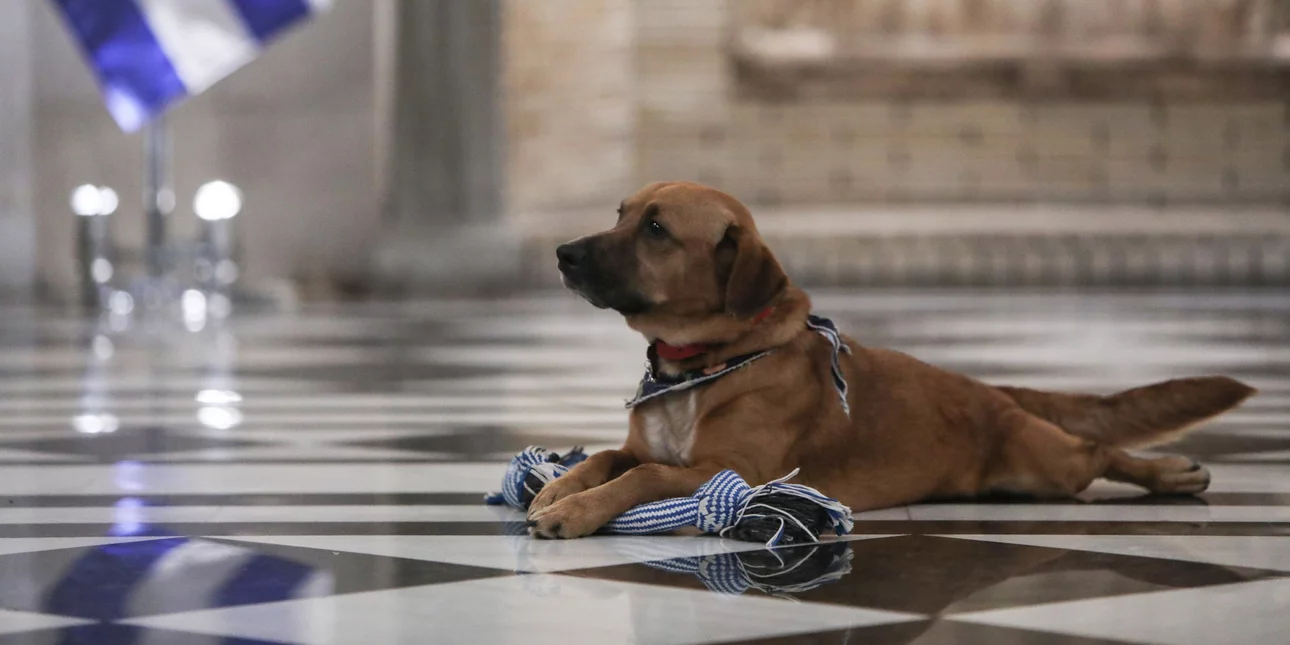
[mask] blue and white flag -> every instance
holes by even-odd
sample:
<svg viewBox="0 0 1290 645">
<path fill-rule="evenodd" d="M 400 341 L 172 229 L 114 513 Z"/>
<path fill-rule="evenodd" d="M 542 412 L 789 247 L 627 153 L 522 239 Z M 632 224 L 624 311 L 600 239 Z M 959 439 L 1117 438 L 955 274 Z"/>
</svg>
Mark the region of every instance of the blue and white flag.
<svg viewBox="0 0 1290 645">
<path fill-rule="evenodd" d="M 333 0 L 53 0 L 81 45 L 100 82 L 108 110 L 123 130 L 132 132 L 179 100 L 198 94 L 256 57 L 272 39 L 294 25 L 327 8 Z"/>
</svg>

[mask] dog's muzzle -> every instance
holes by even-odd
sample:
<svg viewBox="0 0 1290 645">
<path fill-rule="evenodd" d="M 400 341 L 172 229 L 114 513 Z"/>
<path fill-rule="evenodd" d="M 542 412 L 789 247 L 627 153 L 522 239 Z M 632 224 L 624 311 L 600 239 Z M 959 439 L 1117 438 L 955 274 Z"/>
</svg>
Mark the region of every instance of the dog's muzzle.
<svg viewBox="0 0 1290 645">
<path fill-rule="evenodd" d="M 562 245 L 557 248 L 558 265 L 564 285 L 598 308 L 615 310 L 625 315 L 641 313 L 649 309 L 649 303 L 630 286 L 630 280 L 624 267 L 602 262 L 603 255 L 598 253 L 591 239 L 582 239 Z"/>
<path fill-rule="evenodd" d="M 594 305 L 601 308 L 605 307 L 596 296 L 593 289 L 589 289 L 590 263 L 591 250 L 585 241 L 577 241 L 560 245 L 556 251 L 561 278 L 564 286 L 574 291 Z"/>
</svg>

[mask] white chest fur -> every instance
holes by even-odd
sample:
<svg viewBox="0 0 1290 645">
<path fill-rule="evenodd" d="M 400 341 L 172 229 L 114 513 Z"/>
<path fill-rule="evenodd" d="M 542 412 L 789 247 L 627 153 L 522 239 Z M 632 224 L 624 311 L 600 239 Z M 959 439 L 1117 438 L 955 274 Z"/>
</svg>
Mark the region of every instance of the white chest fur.
<svg viewBox="0 0 1290 645">
<path fill-rule="evenodd" d="M 696 402 L 696 392 L 681 392 L 660 397 L 655 403 L 640 410 L 643 435 L 655 462 L 680 466 L 690 465 L 690 461 L 695 432 Z"/>
</svg>

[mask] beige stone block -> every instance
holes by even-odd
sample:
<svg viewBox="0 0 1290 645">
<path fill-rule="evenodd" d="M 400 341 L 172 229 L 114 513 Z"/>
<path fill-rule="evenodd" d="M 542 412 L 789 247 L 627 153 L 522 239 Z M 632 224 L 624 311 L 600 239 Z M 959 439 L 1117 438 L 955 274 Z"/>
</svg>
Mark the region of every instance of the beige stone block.
<svg viewBox="0 0 1290 645">
<path fill-rule="evenodd" d="M 1014 185 L 1031 183 L 1030 172 L 1026 165 L 1016 160 L 1001 159 L 995 160 L 987 160 L 975 159 L 966 168 L 967 173 L 982 183 L 986 183 L 994 185 Z"/>
<path fill-rule="evenodd" d="M 1247 198 L 1274 198 L 1284 195 L 1290 194 L 1290 174 L 1284 168 L 1273 166 L 1261 167 L 1237 167 L 1229 168 L 1224 179 L 1226 189 L 1232 194 Z"/>
<path fill-rule="evenodd" d="M 1022 107 L 1016 102 L 973 101 L 971 102 L 919 103 L 909 107 L 906 119 L 897 119 L 896 126 L 910 136 L 965 138 L 996 136 L 1018 136 L 1023 130 Z"/>
<path fill-rule="evenodd" d="M 839 202 L 880 198 L 885 197 L 890 185 L 889 176 L 884 168 L 858 168 L 834 169 L 828 173 L 828 194 L 830 201 Z"/>
<path fill-rule="evenodd" d="M 1106 137 L 1112 139 L 1128 136 L 1140 136 L 1156 127 L 1152 106 L 1146 102 L 1067 103 L 1050 102 L 1033 105 L 1025 111 L 1030 129 L 1037 134 L 1071 134 L 1081 136 L 1092 136 L 1104 133 Z"/>
<path fill-rule="evenodd" d="M 1091 190 L 1105 185 L 1108 180 L 1107 172 L 1101 164 L 1082 160 L 1068 159 L 1041 159 L 1032 166 L 1032 175 L 1039 184 L 1047 186 L 1062 186 L 1080 188 Z"/>
<path fill-rule="evenodd" d="M 635 73 L 640 80 L 651 81 L 658 78 L 670 79 L 675 78 L 694 78 L 713 79 L 729 76 L 729 62 L 727 54 L 717 46 L 704 47 L 668 45 L 664 46 L 652 46 L 640 45 L 635 52 Z"/>
<path fill-rule="evenodd" d="M 1172 198 L 1199 197 L 1218 197 L 1224 193 L 1224 178 L 1227 172 L 1220 159 L 1212 159 L 1196 158 L 1194 159 L 1172 159 L 1163 172 L 1162 183 L 1167 194 Z"/>
<path fill-rule="evenodd" d="M 932 162 L 928 161 L 889 169 L 887 177 L 889 185 L 896 191 L 905 193 L 909 196 L 918 196 L 930 198 L 939 197 L 951 197 L 963 194 L 971 182 L 965 172 L 967 168 L 962 164 L 951 161 L 941 162 Z"/>
<path fill-rule="evenodd" d="M 1216 129 L 1221 130 L 1224 124 L 1235 115 L 1231 105 L 1206 103 L 1168 103 L 1165 108 L 1165 126 L 1167 131 L 1174 132 L 1184 132 L 1191 129 Z"/>
<path fill-rule="evenodd" d="M 1022 145 L 1022 140 L 1006 136 L 993 136 L 969 142 L 959 138 L 914 138 L 892 139 L 889 149 L 895 154 L 903 154 L 915 160 L 922 159 L 934 159 L 948 157 L 964 160 L 966 164 L 974 160 L 1017 159 Z"/>
<path fill-rule="evenodd" d="M 1287 160 L 1290 160 L 1290 152 L 1282 142 L 1275 145 L 1253 145 L 1228 151 L 1223 157 L 1223 161 L 1226 166 L 1243 170 L 1256 171 L 1273 171 L 1282 172 L 1286 170 Z"/>
<path fill-rule="evenodd" d="M 640 106 L 636 112 L 636 126 L 643 139 L 679 135 L 705 137 L 729 137 L 735 130 L 730 114 L 722 105 L 715 105 L 703 110 L 662 110 L 651 107 Z"/>
<path fill-rule="evenodd" d="M 1228 116 L 1227 128 L 1234 137 L 1228 149 L 1238 149 L 1284 146 L 1290 139 L 1290 123 L 1286 123 L 1283 113 L 1283 108 L 1279 105 L 1263 106 L 1259 104 L 1249 106 L 1234 106 Z"/>
<path fill-rule="evenodd" d="M 815 174 L 788 174 L 784 173 L 767 178 L 768 184 L 774 186 L 781 200 L 787 203 L 825 203 L 837 201 L 839 193 L 832 188 L 827 175 L 823 173 Z"/>
<path fill-rule="evenodd" d="M 710 123 L 723 121 L 725 117 L 724 106 L 725 93 L 719 88 L 714 89 L 704 84 L 697 84 L 688 91 L 641 91 L 638 100 L 639 110 L 651 112 L 655 122 L 662 120 L 691 123 Z"/>
<path fill-rule="evenodd" d="M 831 138 L 832 134 L 830 124 L 824 117 L 825 111 L 820 106 L 812 104 L 800 104 L 787 107 L 783 112 L 783 121 L 781 126 L 789 144 L 797 146 L 818 146 Z"/>
<path fill-rule="evenodd" d="M 856 102 L 839 102 L 821 103 L 818 108 L 820 117 L 828 126 L 834 137 L 844 139 L 851 137 L 859 138 L 870 137 L 885 137 L 890 136 L 892 117 L 892 107 L 889 102 L 873 101 L 858 101 Z"/>
<path fill-rule="evenodd" d="M 738 145 L 760 147 L 768 146 L 781 147 L 792 145 L 792 131 L 791 122 L 787 115 L 792 108 L 765 107 L 756 114 L 753 122 L 741 123 L 738 128 L 732 131 L 732 139 Z"/>
<path fill-rule="evenodd" d="M 1128 34 L 1145 33 L 1148 28 L 1152 13 L 1151 0 L 1065 0 L 1064 4 L 1065 8 L 1062 33 L 1063 38 L 1076 41 Z"/>
<path fill-rule="evenodd" d="M 1032 155 L 1039 160 L 1056 159 L 1070 159 L 1093 160 L 1104 156 L 1106 148 L 1091 136 L 1052 133 L 1042 136 L 1033 136 L 1023 139 L 1019 145 L 1019 154 L 1023 157 L 1028 157 Z"/>
<path fill-rule="evenodd" d="M 821 155 L 825 157 L 833 167 L 844 167 L 856 169 L 867 168 L 884 168 L 888 165 L 891 152 L 891 148 L 887 140 L 878 138 L 864 138 L 849 141 L 829 140 L 820 151 Z"/>
<path fill-rule="evenodd" d="M 649 44 L 683 42 L 695 36 L 691 34 L 701 34 L 704 39 L 720 40 L 728 25 L 731 14 L 729 0 L 634 0 L 633 5 L 637 35 L 641 42 Z"/>
<path fill-rule="evenodd" d="M 1103 156 L 1113 159 L 1148 159 L 1155 155 L 1157 150 L 1163 150 L 1166 136 L 1160 129 L 1148 127 L 1134 130 L 1114 133 L 1106 138 L 1102 152 Z"/>
<path fill-rule="evenodd" d="M 684 180 L 716 185 L 724 183 L 731 174 L 729 166 L 730 156 L 725 148 L 720 146 L 705 147 L 701 146 L 691 146 L 686 142 L 678 142 L 671 145 L 653 145 L 640 148 L 638 157 L 640 169 L 638 183 L 660 180 Z"/>
<path fill-rule="evenodd" d="M 788 151 L 780 165 L 780 173 L 791 176 L 815 178 L 822 182 L 826 182 L 832 171 L 836 168 L 836 164 L 820 150 L 804 147 Z"/>
<path fill-rule="evenodd" d="M 1143 159 L 1108 159 L 1103 166 L 1106 173 L 1111 198 L 1137 201 L 1158 199 L 1165 196 L 1165 175 L 1148 161 Z"/>
<path fill-rule="evenodd" d="M 1171 160 L 1178 159 L 1214 158 L 1223 156 L 1228 147 L 1226 135 L 1222 129 L 1209 130 L 1200 128 L 1184 133 L 1176 133 L 1162 138 L 1162 148 Z"/>
</svg>

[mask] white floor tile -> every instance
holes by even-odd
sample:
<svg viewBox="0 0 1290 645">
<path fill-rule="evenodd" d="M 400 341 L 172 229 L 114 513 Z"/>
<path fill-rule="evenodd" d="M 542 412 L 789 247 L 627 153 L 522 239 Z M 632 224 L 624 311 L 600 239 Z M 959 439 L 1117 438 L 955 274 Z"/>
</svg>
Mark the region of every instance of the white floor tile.
<svg viewBox="0 0 1290 645">
<path fill-rule="evenodd" d="M 130 621 L 136 624 L 202 633 L 324 645 L 361 642 L 388 645 L 435 643 L 473 645 L 480 643 L 524 642 L 528 645 L 611 645 L 621 643 L 648 643 L 652 645 L 678 645 L 810 632 L 912 620 L 914 615 L 820 604 L 807 604 L 756 596 L 721 596 L 710 592 L 587 579 L 551 574 L 535 574 L 235 608 L 184 613 Z"/>
<path fill-rule="evenodd" d="M 628 415 L 627 410 L 558 410 L 521 411 L 513 410 L 472 411 L 414 411 L 322 412 L 305 409 L 299 412 L 253 412 L 244 414 L 242 423 L 270 424 L 284 426 L 320 424 L 378 425 L 392 423 L 439 425 L 490 425 L 603 427 L 626 426 Z M 191 425 L 197 422 L 196 413 L 165 412 L 159 413 L 130 412 L 117 415 L 122 425 Z M 0 417 L 0 428 L 66 424 L 70 430 L 72 415 L 55 413 L 14 413 Z"/>
<path fill-rule="evenodd" d="M 486 522 L 523 521 L 524 513 L 502 506 L 481 505 L 337 506 L 314 505 L 300 506 L 145 506 L 124 505 L 82 508 L 57 507 L 41 508 L 0 508 L 0 525 L 88 523 L 137 524 L 220 522 L 231 523 L 256 522 Z"/>
<path fill-rule="evenodd" d="M 495 489 L 500 486 L 504 465 L 495 463 L 423 464 L 145 464 L 127 461 L 108 465 L 43 466 L 7 466 L 0 469 L 0 490 L 9 495 L 112 494 L 179 494 L 322 493 L 481 492 Z"/>
<path fill-rule="evenodd" d="M 1014 343 L 903 344 L 895 347 L 929 363 L 978 364 L 1014 367 L 1051 367 L 1098 369 L 1112 378 L 1139 375 L 1143 378 L 1153 378 L 1150 373 L 1183 367 L 1204 372 L 1216 369 L 1231 369 L 1238 366 L 1259 366 L 1290 361 L 1290 348 L 1227 341 L 1198 343 L 1185 340 L 1173 339 L 1144 342 L 1137 338 L 1110 331 L 1103 335 L 1086 334 L 1083 342 L 1074 342 L 1068 337 L 1055 338 L 1042 344 Z"/>
<path fill-rule="evenodd" d="M 1209 492 L 1250 492 L 1273 493 L 1290 493 L 1290 465 L 1262 465 L 1207 464 L 1212 476 Z"/>
<path fill-rule="evenodd" d="M 31 462 L 54 461 L 90 461 L 94 459 L 90 456 L 64 453 L 42 452 L 8 448 L 0 448 L 0 462 Z M 9 435 L 0 432 L 0 439 L 11 439 Z"/>
<path fill-rule="evenodd" d="M 452 396 L 410 393 L 373 394 L 367 393 L 330 394 L 325 399 L 315 395 L 261 394 L 249 390 L 238 394 L 244 398 L 236 405 L 247 414 L 287 409 L 370 410 L 434 411 L 439 410 L 466 411 L 518 410 L 523 411 L 542 410 L 560 412 L 587 410 L 616 412 L 623 409 L 622 402 L 610 398 L 577 394 L 553 393 L 549 396 L 523 395 L 456 395 Z M 194 392 L 180 390 L 155 393 L 108 395 L 102 403 L 105 410 L 114 412 L 189 411 L 202 405 L 195 400 Z M 82 410 L 81 396 L 71 393 L 67 397 L 37 399 L 17 397 L 0 401 L 0 412 L 75 414 Z"/>
<path fill-rule="evenodd" d="M 77 494 L 86 492 L 104 479 L 104 472 L 111 467 L 101 465 L 69 466 L 27 466 L 7 465 L 0 468 L 0 489 L 4 495 L 15 496 L 73 494 Z"/>
<path fill-rule="evenodd" d="M 236 538 L 243 541 L 261 542 L 444 562 L 522 572 L 553 572 L 657 560 L 761 549 L 763 545 L 713 537 L 643 536 L 596 536 L 575 540 L 538 540 L 523 536 L 255 536 Z"/>
<path fill-rule="evenodd" d="M 986 611 L 955 615 L 952 619 L 975 623 L 1031 629 L 1039 631 L 1162 645 L 1268 645 L 1285 642 L 1290 630 L 1290 577 L 1252 582 L 1041 605 L 1030 607 Z"/>
<path fill-rule="evenodd" d="M 524 521 L 525 513 L 508 507 L 482 505 L 477 505 L 347 506 L 226 506 L 219 508 L 211 521 L 230 523 L 253 522 L 300 522 L 304 523 L 333 522 L 488 522 Z"/>
<path fill-rule="evenodd" d="M 339 460 L 368 461 L 448 459 L 454 455 L 447 453 L 423 452 L 369 447 L 309 444 L 254 447 L 217 447 L 188 451 L 181 451 L 158 454 L 154 453 L 135 455 L 136 458 L 157 462 L 192 460 L 219 462 L 235 461 L 244 462 L 283 460 Z M 245 438 L 254 439 L 249 433 Z"/>
<path fill-rule="evenodd" d="M 0 525 L 29 524 L 69 524 L 91 523 L 128 524 L 132 525 L 143 524 L 195 522 L 210 522 L 219 511 L 219 507 L 152 507 L 136 505 L 119 505 L 115 506 L 85 508 L 71 507 L 23 508 L 0 508 Z"/>
<path fill-rule="evenodd" d="M 1137 505 L 1007 504 L 931 504 L 909 506 L 910 515 L 914 521 L 1023 521 L 1046 522 L 1072 521 L 1109 522 L 1177 522 L 1198 523 L 1221 522 L 1290 522 L 1290 506 L 1229 506 Z"/>
<path fill-rule="evenodd" d="M 93 621 L 65 617 L 14 611 L 0 609 L 0 634 L 10 634 L 77 625 L 92 624 Z"/>
<path fill-rule="evenodd" d="M 1262 462 L 1275 461 L 1290 464 L 1290 450 L 1284 450 L 1282 451 L 1250 452 L 1246 453 L 1235 453 L 1224 455 L 1222 459 L 1226 462 Z"/>
</svg>

